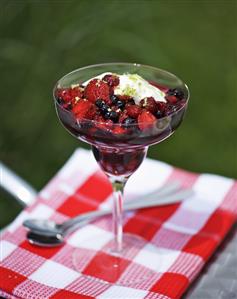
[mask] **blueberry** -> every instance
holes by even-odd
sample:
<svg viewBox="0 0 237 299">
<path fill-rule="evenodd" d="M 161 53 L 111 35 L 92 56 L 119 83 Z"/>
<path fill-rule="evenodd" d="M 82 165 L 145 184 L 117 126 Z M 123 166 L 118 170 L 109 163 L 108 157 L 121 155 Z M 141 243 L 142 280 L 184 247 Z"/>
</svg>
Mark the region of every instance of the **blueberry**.
<svg viewBox="0 0 237 299">
<path fill-rule="evenodd" d="M 107 104 L 103 104 L 100 108 L 100 109 L 103 114 L 108 112 L 109 107 L 110 108 Z"/>
<path fill-rule="evenodd" d="M 127 127 L 135 124 L 135 122 L 136 122 L 134 118 L 129 117 L 127 118 L 123 121 L 123 124 Z"/>
<path fill-rule="evenodd" d="M 106 111 L 103 115 L 105 119 L 110 119 L 111 112 L 110 111 Z"/>
<path fill-rule="evenodd" d="M 103 108 L 101 107 L 106 104 L 105 103 L 103 100 L 100 99 L 97 99 L 95 103 L 95 105 L 99 108 Z"/>
<path fill-rule="evenodd" d="M 125 106 L 125 102 L 120 100 L 118 100 L 116 104 L 117 107 L 121 109 L 123 109 Z"/>
<path fill-rule="evenodd" d="M 119 117 L 118 113 L 114 111 L 111 111 L 110 114 L 110 119 L 115 122 L 117 122 Z"/>
<path fill-rule="evenodd" d="M 173 88 L 175 89 L 169 89 L 167 93 L 168 95 L 173 96 L 174 96 L 180 100 L 184 98 L 184 94 L 182 90 L 177 88 Z"/>
<path fill-rule="evenodd" d="M 110 98 L 112 102 L 112 104 L 116 104 L 119 99 L 118 98 L 116 95 L 112 95 Z"/>
</svg>

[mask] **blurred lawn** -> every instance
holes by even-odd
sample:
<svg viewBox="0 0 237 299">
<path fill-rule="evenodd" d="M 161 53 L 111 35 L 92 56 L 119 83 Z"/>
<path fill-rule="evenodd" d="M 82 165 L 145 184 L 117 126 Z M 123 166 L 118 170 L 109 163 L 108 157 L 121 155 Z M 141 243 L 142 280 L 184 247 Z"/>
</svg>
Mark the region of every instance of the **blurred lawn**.
<svg viewBox="0 0 237 299">
<path fill-rule="evenodd" d="M 161 144 L 150 148 L 149 156 L 196 172 L 209 172 L 237 178 L 237 57 L 237 41 L 236 37 L 237 19 L 237 1 L 197 1 L 193 0 L 185 1 L 105 1 L 39 1 L 1 0 L 0 5 L 0 70 L 1 94 L 0 159 L 31 183 L 38 189 L 44 185 L 64 162 L 77 146 L 85 146 L 72 138 L 60 125 L 55 114 L 52 98 L 52 89 L 55 82 L 64 74 L 76 68 L 94 63 L 120 61 L 135 62 L 152 65 L 169 70 L 182 78 L 190 86 L 191 96 L 189 109 L 184 123 L 174 136 Z M 15 205 L 6 204 L 5 195 L 0 194 L 0 217 L 2 226 L 19 211 Z"/>
</svg>

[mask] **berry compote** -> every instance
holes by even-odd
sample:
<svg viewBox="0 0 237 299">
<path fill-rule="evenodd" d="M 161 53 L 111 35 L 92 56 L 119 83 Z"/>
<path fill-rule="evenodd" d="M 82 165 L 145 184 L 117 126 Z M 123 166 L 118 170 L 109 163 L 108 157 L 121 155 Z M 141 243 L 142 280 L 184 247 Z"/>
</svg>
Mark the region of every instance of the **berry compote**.
<svg viewBox="0 0 237 299">
<path fill-rule="evenodd" d="M 150 97 L 149 94 L 149 89 L 145 91 L 148 96 L 138 98 L 134 83 L 132 88 L 127 87 L 121 91 L 120 84 L 120 77 L 124 80 L 124 76 L 131 77 L 131 82 L 138 81 L 138 86 L 142 81 L 139 75 L 111 73 L 107 72 L 103 74 L 96 74 L 85 83 L 84 80 L 73 81 L 72 84 L 64 86 L 60 81 L 55 90 L 56 106 L 59 118 L 65 127 L 76 137 L 92 145 L 93 152 L 97 161 L 105 172 L 112 175 L 128 176 L 134 172 L 140 165 L 146 153 L 147 146 L 161 141 L 171 135 L 181 122 L 187 106 L 187 90 L 185 86 L 178 84 L 169 86 L 162 82 L 150 80 L 146 82 L 147 86 L 152 89 Z M 157 101 L 153 96 L 155 87 L 159 93 L 159 98 Z M 132 98 L 135 93 L 136 99 Z"/>
</svg>

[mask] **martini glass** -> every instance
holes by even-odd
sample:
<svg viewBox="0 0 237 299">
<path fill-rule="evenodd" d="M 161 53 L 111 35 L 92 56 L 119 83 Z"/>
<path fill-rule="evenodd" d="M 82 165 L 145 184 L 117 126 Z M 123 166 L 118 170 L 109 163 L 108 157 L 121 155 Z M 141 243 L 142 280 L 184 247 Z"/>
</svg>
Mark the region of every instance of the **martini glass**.
<svg viewBox="0 0 237 299">
<path fill-rule="evenodd" d="M 125 185 L 129 178 L 138 168 L 146 156 L 147 152 L 149 146 L 160 142 L 171 136 L 181 123 L 188 104 L 189 92 L 187 86 L 176 76 L 166 71 L 153 67 L 139 64 L 125 63 L 108 63 L 89 66 L 75 70 L 61 78 L 57 83 L 54 90 L 54 95 L 56 110 L 59 118 L 64 127 L 75 137 L 91 145 L 94 156 L 99 165 L 107 176 L 111 183 L 113 188 L 113 214 L 112 218 L 114 238 L 105 245 L 97 254 L 92 263 L 95 270 L 93 273 L 81 269 L 80 264 L 81 256 L 76 249 L 73 256 L 73 262 L 76 269 L 88 277 L 98 279 L 106 283 L 112 283 L 120 285 L 130 285 L 149 278 L 154 272 L 148 271 L 141 276 L 138 268 L 138 273 L 131 278 L 127 279 L 123 279 L 123 274 L 129 262 L 146 243 L 144 239 L 136 235 L 128 234 L 123 233 L 122 211 L 123 203 L 123 193 Z M 120 74 L 126 73 L 139 75 L 152 84 L 165 91 L 176 88 L 183 92 L 183 99 L 169 110 L 164 117 L 159 118 L 152 125 L 138 124 L 147 128 L 143 130 L 139 130 L 136 123 L 128 125 L 116 123 L 112 127 L 121 133 L 116 134 L 107 127 L 105 123 L 87 119 L 78 120 L 70 110 L 64 108 L 57 99 L 57 92 L 58 88 L 69 88 L 73 85 L 82 83 L 104 72 L 110 72 Z"/>
</svg>

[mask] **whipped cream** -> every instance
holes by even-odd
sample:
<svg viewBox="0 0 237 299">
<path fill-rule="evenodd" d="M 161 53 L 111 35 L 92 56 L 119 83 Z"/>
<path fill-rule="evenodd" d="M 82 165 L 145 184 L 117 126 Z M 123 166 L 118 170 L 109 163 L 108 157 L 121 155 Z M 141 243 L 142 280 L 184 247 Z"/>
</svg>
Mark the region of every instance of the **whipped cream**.
<svg viewBox="0 0 237 299">
<path fill-rule="evenodd" d="M 119 77 L 120 82 L 118 86 L 115 87 L 114 92 L 115 95 L 125 95 L 133 97 L 134 100 L 136 104 L 140 104 L 138 103 L 143 99 L 147 97 L 153 97 L 156 101 L 165 102 L 166 102 L 165 95 L 165 93 L 158 88 L 152 85 L 146 80 L 137 74 L 127 74 L 119 75 L 115 73 L 113 74 Z M 92 79 L 101 79 L 106 75 L 110 75 L 114 73 L 106 72 L 94 77 L 87 81 L 83 83 L 83 85 L 87 85 Z"/>
</svg>

